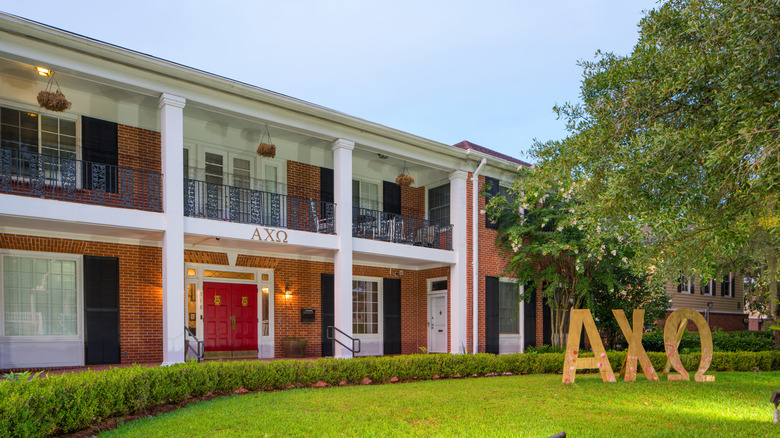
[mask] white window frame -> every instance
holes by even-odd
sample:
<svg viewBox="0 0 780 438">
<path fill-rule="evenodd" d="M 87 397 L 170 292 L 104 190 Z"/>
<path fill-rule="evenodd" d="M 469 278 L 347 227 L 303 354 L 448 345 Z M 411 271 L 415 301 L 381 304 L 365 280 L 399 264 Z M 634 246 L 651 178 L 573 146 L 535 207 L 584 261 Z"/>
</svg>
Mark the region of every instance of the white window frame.
<svg viewBox="0 0 780 438">
<path fill-rule="evenodd" d="M 384 328 L 383 290 L 383 277 L 352 276 L 352 282 L 358 281 L 375 282 L 377 283 L 377 298 L 378 302 L 377 311 L 377 334 L 353 334 L 354 337 L 362 339 L 375 340 L 383 340 Z M 352 299 L 350 304 L 354 304 L 354 299 Z M 354 319 L 349 323 L 354 324 Z M 350 290 L 354 292 L 354 287 Z"/>
<path fill-rule="evenodd" d="M 379 211 L 383 211 L 383 184 L 381 180 L 366 178 L 353 175 L 352 181 L 357 181 L 359 185 L 358 190 L 358 203 L 357 207 L 364 209 L 374 210 Z M 364 206 L 363 199 L 361 195 L 362 191 L 363 184 L 371 184 L 377 186 L 377 205 L 374 207 L 368 206 Z M 353 195 L 354 198 L 354 192 Z"/>
<path fill-rule="evenodd" d="M 22 342 L 28 340 L 33 342 L 38 341 L 72 340 L 82 341 L 84 329 L 83 303 L 83 256 L 79 255 L 58 253 L 12 250 L 0 250 L 0 339 L 11 341 Z M 5 306 L 4 257 L 6 256 L 33 258 L 51 260 L 75 261 L 76 265 L 75 269 L 76 293 L 77 335 L 5 335 Z"/>
<path fill-rule="evenodd" d="M 518 303 L 518 313 L 517 317 L 518 333 L 508 333 L 504 334 L 500 332 L 501 323 L 500 318 L 500 311 L 499 314 L 499 354 L 504 354 L 521 353 L 524 351 L 525 341 L 525 335 L 524 312 L 525 300 L 520 300 Z M 517 278 L 503 277 L 499 277 L 499 283 L 515 283 L 518 293 L 518 297 L 524 293 L 524 286 Z M 519 351 L 512 350 L 510 351 L 501 351 L 502 344 L 514 344 L 515 342 L 519 343 Z"/>
</svg>

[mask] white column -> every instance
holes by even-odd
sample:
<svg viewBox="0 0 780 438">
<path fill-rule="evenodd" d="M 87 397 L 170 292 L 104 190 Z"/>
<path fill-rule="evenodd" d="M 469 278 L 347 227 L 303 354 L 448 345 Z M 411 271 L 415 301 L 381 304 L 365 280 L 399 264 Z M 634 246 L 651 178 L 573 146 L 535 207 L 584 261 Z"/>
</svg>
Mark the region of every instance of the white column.
<svg viewBox="0 0 780 438">
<path fill-rule="evenodd" d="M 163 92 L 158 105 L 161 111 L 161 146 L 163 181 L 162 188 L 163 209 L 166 219 L 166 228 L 163 235 L 162 255 L 163 293 L 162 299 L 163 311 L 162 345 L 163 349 L 163 365 L 167 365 L 184 362 L 185 357 L 184 344 L 184 286 L 183 201 L 183 110 L 186 99 Z"/>
<path fill-rule="evenodd" d="M 352 151 L 354 147 L 354 142 L 343 139 L 338 139 L 333 143 L 332 148 L 334 155 L 334 182 L 335 222 L 335 228 L 339 244 L 339 248 L 335 255 L 334 266 L 334 321 L 335 327 L 352 337 Z M 340 358 L 352 357 L 353 354 L 336 343 L 333 357 Z M 348 345 L 347 339 L 339 338 L 343 342 Z"/>
<path fill-rule="evenodd" d="M 453 226 L 452 235 L 453 250 L 456 256 L 456 263 L 451 265 L 450 278 L 450 295 L 449 299 L 450 307 L 450 352 L 455 354 L 466 352 L 467 336 L 467 221 L 467 203 L 467 172 L 458 169 L 449 175 L 450 183 L 450 220 Z"/>
</svg>

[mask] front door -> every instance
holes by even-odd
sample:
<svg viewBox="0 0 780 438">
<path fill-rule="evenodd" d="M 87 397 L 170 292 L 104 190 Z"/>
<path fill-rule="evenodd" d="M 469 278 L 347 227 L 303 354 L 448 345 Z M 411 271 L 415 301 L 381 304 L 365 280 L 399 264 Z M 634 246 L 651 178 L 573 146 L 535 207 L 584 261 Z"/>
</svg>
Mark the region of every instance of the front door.
<svg viewBox="0 0 780 438">
<path fill-rule="evenodd" d="M 204 282 L 204 346 L 206 352 L 222 352 L 224 356 L 247 355 L 256 355 L 258 348 L 257 286 L 244 284 L 214 283 Z"/>
<path fill-rule="evenodd" d="M 446 298 L 446 294 L 431 294 L 429 297 L 428 307 L 429 311 L 429 319 L 428 323 L 429 331 L 429 351 L 435 353 L 445 353 L 447 350 L 447 319 Z"/>
</svg>

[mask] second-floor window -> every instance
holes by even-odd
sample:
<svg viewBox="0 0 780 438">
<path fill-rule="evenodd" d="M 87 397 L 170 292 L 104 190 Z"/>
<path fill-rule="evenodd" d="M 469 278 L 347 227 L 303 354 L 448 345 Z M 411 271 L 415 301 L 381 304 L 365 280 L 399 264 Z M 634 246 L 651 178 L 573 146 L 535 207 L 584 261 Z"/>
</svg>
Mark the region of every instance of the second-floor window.
<svg viewBox="0 0 780 438">
<path fill-rule="evenodd" d="M 450 184 L 448 183 L 428 190 L 428 205 L 429 221 L 433 224 L 441 226 L 446 226 L 450 224 Z"/>
<path fill-rule="evenodd" d="M 19 153 L 26 152 L 43 154 L 55 157 L 76 159 L 77 154 L 76 121 L 64 118 L 18 110 L 0 106 L 0 137 L 2 148 L 11 150 Z"/>
<path fill-rule="evenodd" d="M 360 180 L 353 180 L 353 191 L 352 195 L 353 201 L 353 206 L 365 209 L 376 210 L 380 210 L 379 195 L 378 184 Z"/>
</svg>

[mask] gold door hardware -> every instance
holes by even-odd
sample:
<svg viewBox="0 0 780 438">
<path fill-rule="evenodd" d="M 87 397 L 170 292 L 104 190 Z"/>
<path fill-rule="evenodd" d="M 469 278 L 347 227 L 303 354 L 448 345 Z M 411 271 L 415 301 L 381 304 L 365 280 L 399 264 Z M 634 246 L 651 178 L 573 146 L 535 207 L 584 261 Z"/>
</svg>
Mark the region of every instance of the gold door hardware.
<svg viewBox="0 0 780 438">
<path fill-rule="evenodd" d="M 231 316 L 231 318 L 232 330 L 236 330 L 236 320 L 235 316 Z"/>
</svg>

